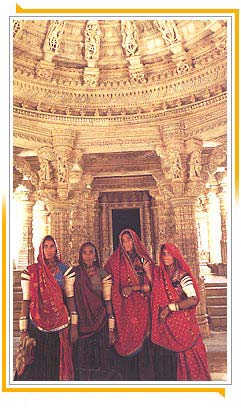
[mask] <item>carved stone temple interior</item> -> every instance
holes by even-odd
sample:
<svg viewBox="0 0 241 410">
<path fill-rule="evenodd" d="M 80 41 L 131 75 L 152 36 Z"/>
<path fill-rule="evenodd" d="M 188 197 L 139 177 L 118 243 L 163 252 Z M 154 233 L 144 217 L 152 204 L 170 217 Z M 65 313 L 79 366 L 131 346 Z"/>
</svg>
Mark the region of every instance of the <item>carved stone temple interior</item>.
<svg viewBox="0 0 241 410">
<path fill-rule="evenodd" d="M 14 20 L 13 25 L 13 208 L 12 249 L 16 279 L 16 295 L 18 290 L 18 272 L 37 258 L 39 241 L 49 232 L 57 239 L 64 261 L 77 263 L 80 244 L 88 239 L 97 245 L 103 264 L 113 252 L 120 229 L 126 224 L 138 232 L 150 253 L 158 263 L 159 243 L 170 241 L 178 245 L 198 278 L 201 291 L 201 299 L 197 315 L 203 335 L 208 336 L 211 329 L 226 329 L 225 283 L 227 274 L 226 192 L 227 184 L 226 136 L 227 132 L 227 90 L 226 85 L 227 63 L 227 25 L 225 20 L 209 19 L 179 20 L 115 20 L 110 18 L 105 20 Z M 213 276 L 220 278 L 214 286 L 203 279 Z M 217 288 L 222 288 L 224 293 L 219 297 Z M 212 299 L 215 295 L 219 298 L 217 303 Z"/>
</svg>

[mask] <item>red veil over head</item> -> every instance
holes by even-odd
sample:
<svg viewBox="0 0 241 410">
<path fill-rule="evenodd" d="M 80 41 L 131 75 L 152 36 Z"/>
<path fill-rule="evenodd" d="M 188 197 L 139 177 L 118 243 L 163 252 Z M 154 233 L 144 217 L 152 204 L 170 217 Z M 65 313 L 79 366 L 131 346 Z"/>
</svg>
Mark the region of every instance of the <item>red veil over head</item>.
<svg viewBox="0 0 241 410">
<path fill-rule="evenodd" d="M 112 302 L 116 319 L 117 339 L 114 345 L 118 353 L 123 356 L 128 356 L 138 351 L 141 347 L 146 337 L 149 333 L 150 318 L 149 303 L 149 298 L 137 292 L 132 292 L 128 298 L 123 298 L 120 291 L 125 287 L 130 285 L 128 280 L 131 280 L 132 284 L 139 284 L 139 280 L 128 255 L 122 245 L 122 236 L 126 231 L 130 235 L 133 241 L 135 250 L 140 258 L 151 261 L 151 262 L 154 267 L 154 263 L 152 260 L 145 247 L 135 232 L 129 228 L 123 230 L 119 236 L 119 245 L 104 267 L 105 270 L 112 275 Z M 148 282 L 148 278 L 144 274 L 144 284 Z"/>
<path fill-rule="evenodd" d="M 89 277 L 85 268 L 85 265 L 83 261 L 82 254 L 83 250 L 85 246 L 89 245 L 93 247 L 95 251 L 95 259 L 94 263 L 98 269 L 100 267 L 98 253 L 96 248 L 93 243 L 88 241 L 82 244 L 80 248 L 79 255 L 79 264 L 76 270 L 76 277 L 74 286 L 75 292 L 75 302 L 79 317 L 78 327 L 79 329 L 79 337 L 84 338 L 89 337 L 98 331 L 104 325 L 106 317 L 106 312 L 105 308 L 104 303 L 100 295 L 97 294 L 92 285 Z"/>
<path fill-rule="evenodd" d="M 59 263 L 60 261 L 60 255 L 56 241 L 48 235 L 42 239 L 39 249 L 38 263 L 29 266 L 28 270 L 30 274 L 30 292 L 31 296 L 30 313 L 35 325 L 46 331 L 49 331 L 60 328 L 68 324 L 68 314 L 67 309 L 63 302 L 63 297 L 62 290 L 55 279 L 46 262 L 44 256 L 44 252 L 43 245 L 46 239 L 50 238 L 56 244 L 56 258 Z"/>
<path fill-rule="evenodd" d="M 56 241 L 51 236 L 47 235 L 42 239 L 39 249 L 38 262 L 27 267 L 30 277 L 30 294 L 31 298 L 30 309 L 30 315 L 35 325 L 45 331 L 62 330 L 59 332 L 60 342 L 60 380 L 73 380 L 73 371 L 70 348 L 68 342 L 68 332 L 67 328 L 68 324 L 68 312 L 63 300 L 63 294 L 61 289 L 50 270 L 44 258 L 44 250 L 43 245 L 46 239 L 52 239 L 56 246 L 56 258 L 59 263 L 60 261 L 60 255 Z"/>
<path fill-rule="evenodd" d="M 151 302 L 152 318 L 152 331 L 151 338 L 154 343 L 174 351 L 179 352 L 189 349 L 196 341 L 200 334 L 200 330 L 195 317 L 195 307 L 180 311 L 170 313 L 167 317 L 165 323 L 159 322 L 159 311 L 160 307 L 163 308 L 170 303 L 179 301 L 180 297 L 174 286 L 172 284 L 170 277 L 163 264 L 160 256 L 160 266 L 154 268 Z M 160 245 L 165 247 L 175 260 L 176 266 L 180 273 L 188 273 L 192 279 L 198 297 L 199 294 L 198 285 L 195 276 L 193 275 L 189 266 L 184 259 L 179 249 L 175 245 L 168 243 Z"/>
</svg>

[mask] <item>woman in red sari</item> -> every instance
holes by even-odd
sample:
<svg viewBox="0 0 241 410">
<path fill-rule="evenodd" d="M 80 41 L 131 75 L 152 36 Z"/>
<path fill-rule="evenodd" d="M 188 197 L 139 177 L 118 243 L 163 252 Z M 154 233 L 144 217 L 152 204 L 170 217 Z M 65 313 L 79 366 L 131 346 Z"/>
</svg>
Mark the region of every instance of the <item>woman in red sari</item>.
<svg viewBox="0 0 241 410">
<path fill-rule="evenodd" d="M 154 269 L 152 288 L 152 329 L 151 340 L 156 346 L 156 356 L 154 360 L 158 367 L 162 367 L 161 357 L 165 358 L 162 352 L 163 348 L 171 352 L 177 352 L 177 369 L 176 380 L 181 381 L 211 381 L 207 360 L 205 347 L 200 334 L 200 330 L 195 317 L 196 306 L 199 301 L 199 294 L 198 285 L 194 276 L 191 271 L 189 266 L 185 261 L 178 248 L 175 245 L 168 243 L 161 245 L 160 266 Z"/>
<path fill-rule="evenodd" d="M 61 261 L 56 242 L 51 235 L 47 235 L 42 241 L 39 249 L 38 262 L 31 265 L 21 274 L 21 282 L 23 293 L 23 300 L 20 321 L 19 319 L 20 335 L 20 342 L 29 337 L 35 339 L 35 346 L 33 350 L 33 356 L 31 362 L 26 366 L 16 371 L 15 380 L 38 380 L 42 381 L 55 380 L 68 381 L 74 378 L 70 344 L 68 338 L 69 317 L 68 312 L 63 300 L 63 289 L 66 283 L 69 269 Z"/>
<path fill-rule="evenodd" d="M 79 253 L 79 265 L 75 268 L 74 297 L 75 309 L 78 316 L 77 332 L 77 341 L 74 346 L 74 356 L 75 380 L 121 380 L 121 376 L 116 372 L 115 365 L 115 355 L 110 346 L 114 340 L 113 324 L 114 320 L 112 312 L 111 299 L 111 276 L 104 270 L 100 266 L 98 254 L 95 245 L 91 242 L 86 242 L 81 245 Z M 76 338 L 72 334 L 74 341 Z"/>
<path fill-rule="evenodd" d="M 135 232 L 130 229 L 124 229 L 119 236 L 119 246 L 107 262 L 104 269 L 111 274 L 112 280 L 112 303 L 115 320 L 115 332 L 116 338 L 114 346 L 119 356 L 119 367 L 124 380 L 153 380 L 153 371 L 152 360 L 149 337 L 150 331 L 150 284 L 152 269 L 154 263 L 151 259 L 146 249 Z"/>
</svg>

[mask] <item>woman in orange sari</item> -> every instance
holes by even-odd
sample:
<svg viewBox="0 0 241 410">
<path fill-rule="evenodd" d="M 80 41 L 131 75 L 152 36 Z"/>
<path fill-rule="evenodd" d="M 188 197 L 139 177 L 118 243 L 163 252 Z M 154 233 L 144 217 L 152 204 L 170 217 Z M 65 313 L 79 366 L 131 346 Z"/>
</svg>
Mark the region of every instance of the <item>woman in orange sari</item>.
<svg viewBox="0 0 241 410">
<path fill-rule="evenodd" d="M 206 351 L 195 316 L 196 306 L 199 301 L 199 294 L 198 285 L 194 276 L 189 266 L 184 259 L 179 250 L 175 245 L 169 243 L 161 244 L 160 263 L 160 267 L 156 267 L 154 271 L 152 285 L 152 301 L 151 305 L 152 317 L 152 328 L 151 339 L 155 346 L 155 353 L 154 362 L 156 366 L 155 373 L 165 366 L 163 363 L 168 353 L 173 359 L 173 368 L 169 370 L 172 380 L 185 381 L 209 381 L 211 380 L 207 362 Z M 175 353 L 177 362 L 175 365 Z"/>
<path fill-rule="evenodd" d="M 23 366 L 16 371 L 15 378 L 16 381 L 26 380 L 39 381 L 57 380 L 66 381 L 74 379 L 71 351 L 68 336 L 69 319 L 68 312 L 63 300 L 63 289 L 68 276 L 68 267 L 62 263 L 56 241 L 49 235 L 42 239 L 39 249 L 38 262 L 28 266 L 21 276 L 21 282 L 23 293 L 23 299 L 21 315 L 19 322 L 21 341 L 28 340 L 28 337 L 35 340 L 35 345 L 32 357 L 27 366 Z"/>
<path fill-rule="evenodd" d="M 153 373 L 152 358 L 149 339 L 150 329 L 150 289 L 151 274 L 154 263 L 151 259 L 145 247 L 135 232 L 130 229 L 124 229 L 119 236 L 119 246 L 107 262 L 104 268 L 112 276 L 112 303 L 115 320 L 115 337 L 114 346 L 119 356 L 119 369 L 124 380 L 153 380 Z"/>
</svg>

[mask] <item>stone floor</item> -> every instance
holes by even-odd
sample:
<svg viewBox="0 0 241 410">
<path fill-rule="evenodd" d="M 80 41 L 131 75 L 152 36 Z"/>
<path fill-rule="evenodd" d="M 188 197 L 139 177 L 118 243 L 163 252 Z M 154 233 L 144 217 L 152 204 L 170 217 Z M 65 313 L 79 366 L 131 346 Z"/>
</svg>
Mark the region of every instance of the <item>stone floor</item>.
<svg viewBox="0 0 241 410">
<path fill-rule="evenodd" d="M 227 332 L 221 331 L 222 332 L 215 331 L 211 331 L 210 337 L 204 339 L 204 342 L 207 349 L 207 353 L 210 372 L 211 372 L 212 381 L 227 381 Z"/>
<path fill-rule="evenodd" d="M 207 353 L 209 365 L 209 367 L 211 374 L 212 381 L 226 381 L 227 373 L 227 332 L 217 332 L 211 331 L 210 337 L 204 339 L 204 342 L 207 349 Z M 13 361 L 15 364 L 16 350 L 18 342 L 18 338 L 14 336 L 14 342 L 13 346 L 14 350 Z"/>
</svg>

